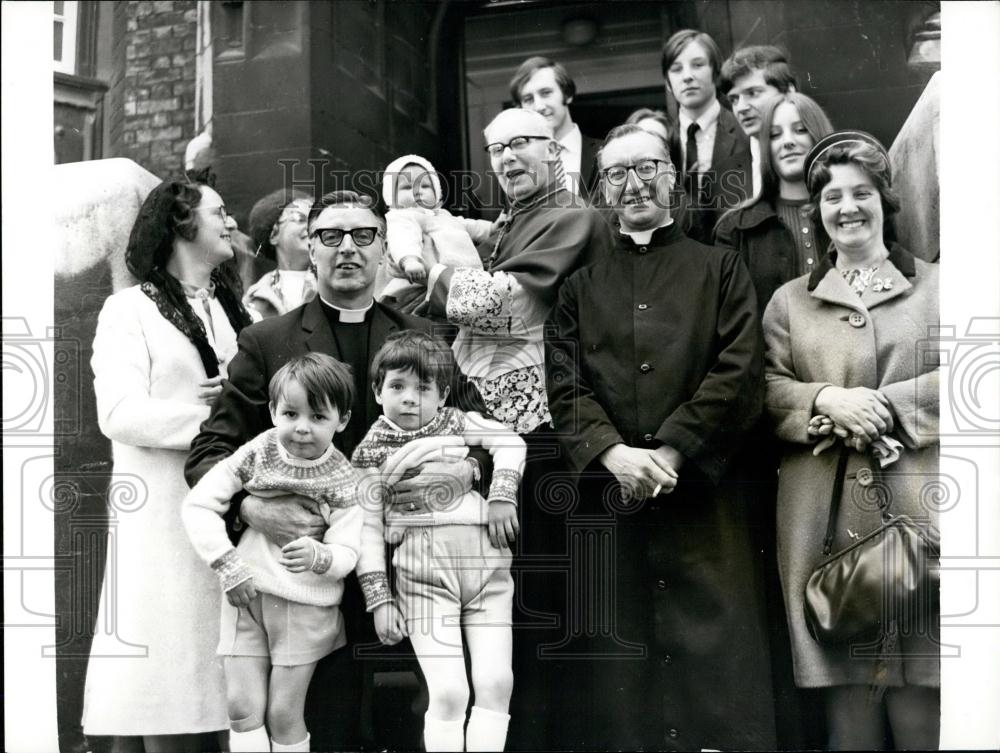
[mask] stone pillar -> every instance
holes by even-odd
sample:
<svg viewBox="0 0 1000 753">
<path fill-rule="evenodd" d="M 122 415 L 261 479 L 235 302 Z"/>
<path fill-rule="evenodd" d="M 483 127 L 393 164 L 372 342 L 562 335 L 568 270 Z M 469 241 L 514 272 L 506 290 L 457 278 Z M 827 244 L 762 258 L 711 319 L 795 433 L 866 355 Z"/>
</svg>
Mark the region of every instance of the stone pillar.
<svg viewBox="0 0 1000 753">
<path fill-rule="evenodd" d="M 456 167 L 462 139 L 458 130 L 457 57 L 461 47 L 452 43 L 454 18 L 445 16 L 449 5 L 432 2 L 350 2 L 318 3 L 297 0 L 281 3 L 248 1 L 212 3 L 213 50 L 212 119 L 219 191 L 242 225 L 253 202 L 266 193 L 288 183 L 316 193 L 349 187 L 380 194 L 380 171 L 394 156 L 414 152 L 429 158 L 441 172 Z M 449 41 L 442 41 L 442 30 L 449 32 Z M 439 74 L 443 71 L 452 73 L 455 80 Z"/>
</svg>

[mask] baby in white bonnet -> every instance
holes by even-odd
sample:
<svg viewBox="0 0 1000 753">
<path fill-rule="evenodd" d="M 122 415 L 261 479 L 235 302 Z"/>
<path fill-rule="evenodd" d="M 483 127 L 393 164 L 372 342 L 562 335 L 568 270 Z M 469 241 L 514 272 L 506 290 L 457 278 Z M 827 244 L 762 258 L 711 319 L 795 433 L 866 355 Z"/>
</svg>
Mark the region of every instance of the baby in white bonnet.
<svg viewBox="0 0 1000 753">
<path fill-rule="evenodd" d="M 473 220 L 454 216 L 441 206 L 442 195 L 439 177 L 430 162 L 418 155 L 404 155 L 394 160 L 386 167 L 383 178 L 383 197 L 389 210 L 386 214 L 389 281 L 381 292 L 380 299 L 410 314 L 422 303 L 426 293 L 426 281 L 429 270 L 438 263 L 453 267 L 467 267 L 482 268 L 482 263 L 474 245 L 487 239 L 495 224 L 485 220 Z"/>
</svg>

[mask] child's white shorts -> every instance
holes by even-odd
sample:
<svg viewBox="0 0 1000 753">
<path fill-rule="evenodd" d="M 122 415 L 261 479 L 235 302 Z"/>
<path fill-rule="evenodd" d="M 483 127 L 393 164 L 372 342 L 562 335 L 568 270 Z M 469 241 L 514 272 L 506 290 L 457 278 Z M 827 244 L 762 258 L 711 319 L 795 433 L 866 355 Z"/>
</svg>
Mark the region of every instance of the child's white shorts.
<svg viewBox="0 0 1000 753">
<path fill-rule="evenodd" d="M 514 585 L 510 570 L 512 552 L 508 549 L 498 549 L 490 542 L 486 525 L 443 525 L 407 528 L 402 541 L 394 553 L 392 563 L 396 573 L 396 588 L 401 612 L 408 624 L 414 620 L 431 618 L 439 622 L 507 626 L 511 624 Z"/>
<path fill-rule="evenodd" d="M 338 606 L 320 606 L 297 603 L 271 594 L 257 592 L 258 596 L 246 607 L 233 607 L 224 597 L 222 602 L 219 646 L 216 653 L 225 656 L 270 657 L 272 665 L 291 666 L 313 663 L 346 644 L 342 615 Z"/>
</svg>

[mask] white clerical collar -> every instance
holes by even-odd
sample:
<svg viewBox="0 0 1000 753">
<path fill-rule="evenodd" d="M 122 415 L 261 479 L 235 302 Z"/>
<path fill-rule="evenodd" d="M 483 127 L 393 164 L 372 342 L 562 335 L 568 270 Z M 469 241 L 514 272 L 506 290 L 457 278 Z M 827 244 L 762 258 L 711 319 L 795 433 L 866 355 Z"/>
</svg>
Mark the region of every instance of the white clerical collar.
<svg viewBox="0 0 1000 753">
<path fill-rule="evenodd" d="M 338 306 L 332 303 L 320 296 L 321 302 L 326 306 L 339 312 L 339 321 L 342 323 L 360 323 L 364 321 L 367 313 L 374 305 L 374 298 L 366 307 L 359 309 L 350 309 Z"/>
<path fill-rule="evenodd" d="M 630 231 L 620 228 L 620 233 L 631 238 L 634 243 L 638 245 L 646 245 L 650 242 L 655 231 L 661 228 L 670 226 L 674 222 L 673 218 L 668 218 L 666 222 L 652 229 L 637 231 Z"/>
</svg>

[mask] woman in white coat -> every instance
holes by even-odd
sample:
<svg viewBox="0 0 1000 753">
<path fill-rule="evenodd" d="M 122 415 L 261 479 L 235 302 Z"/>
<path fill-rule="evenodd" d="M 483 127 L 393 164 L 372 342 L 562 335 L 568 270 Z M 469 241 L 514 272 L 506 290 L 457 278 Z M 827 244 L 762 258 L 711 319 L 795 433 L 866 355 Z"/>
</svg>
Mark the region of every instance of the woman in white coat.
<svg viewBox="0 0 1000 753">
<path fill-rule="evenodd" d="M 231 233 L 235 226 L 218 194 L 208 186 L 167 180 L 147 196 L 133 227 L 126 252 L 126 266 L 142 283 L 110 295 L 99 316 L 92 357 L 99 426 L 112 442 L 114 469 L 110 492 L 108 554 L 97 624 L 88 667 L 82 726 L 87 735 L 116 735 L 119 750 L 174 751 L 217 749 L 218 740 L 203 735 L 228 728 L 222 666 L 215 653 L 220 605 L 216 578 L 191 548 L 180 519 L 180 504 L 188 491 L 182 471 L 188 449 L 221 386 L 228 360 L 235 354 L 237 332 L 251 320 L 240 302 L 238 279 L 219 265 L 232 258 Z"/>
</svg>

